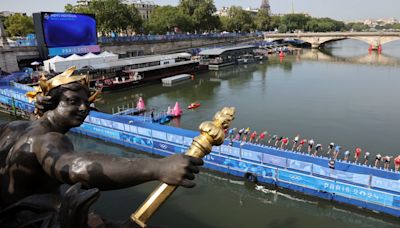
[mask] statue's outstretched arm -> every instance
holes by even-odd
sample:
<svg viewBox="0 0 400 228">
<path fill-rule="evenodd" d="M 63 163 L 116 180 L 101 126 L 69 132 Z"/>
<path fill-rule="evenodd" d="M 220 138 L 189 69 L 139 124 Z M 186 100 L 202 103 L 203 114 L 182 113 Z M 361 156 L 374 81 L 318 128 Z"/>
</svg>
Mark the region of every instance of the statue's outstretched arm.
<svg viewBox="0 0 400 228">
<path fill-rule="evenodd" d="M 104 190 L 117 189 L 127 187 L 154 180 L 159 180 L 172 185 L 181 185 L 185 187 L 193 187 L 194 183 L 190 181 L 194 179 L 194 173 L 198 173 L 198 165 L 202 165 L 203 161 L 199 158 L 195 158 L 180 154 L 161 159 L 148 158 L 144 159 L 139 158 L 135 159 L 125 158 L 107 154 L 95 153 L 82 153 L 74 151 L 73 145 L 67 137 L 58 133 L 48 133 L 37 138 L 38 141 L 33 144 L 37 159 L 47 174 L 65 183 L 72 184 L 79 182 L 86 188 L 91 188 L 95 187 Z"/>
</svg>

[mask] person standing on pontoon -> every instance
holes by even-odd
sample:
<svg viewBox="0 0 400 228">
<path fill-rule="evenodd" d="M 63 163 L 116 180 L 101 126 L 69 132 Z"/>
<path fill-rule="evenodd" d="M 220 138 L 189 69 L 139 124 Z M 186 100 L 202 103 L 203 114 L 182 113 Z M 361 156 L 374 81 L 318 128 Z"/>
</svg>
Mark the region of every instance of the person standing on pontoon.
<svg viewBox="0 0 400 228">
<path fill-rule="evenodd" d="M 266 135 L 267 137 L 268 133 L 267 131 L 263 131 L 258 137 L 256 140 L 256 143 L 260 143 L 264 142 L 265 138 Z"/>
<path fill-rule="evenodd" d="M 354 160 L 355 163 L 357 163 L 360 157 L 362 150 L 361 148 L 357 147 L 355 151 Z"/>
<path fill-rule="evenodd" d="M 322 151 L 322 145 L 321 144 L 317 144 L 315 147 L 315 151 L 313 155 L 316 156 L 317 156 L 318 152 L 320 152 L 321 149 Z"/>
<path fill-rule="evenodd" d="M 307 141 L 307 139 L 302 139 L 296 149 L 297 151 L 301 151 L 302 147 Z"/>
<path fill-rule="evenodd" d="M 382 155 L 381 154 L 377 154 L 375 160 L 375 164 L 373 165 L 377 168 L 380 164 L 381 158 L 382 160 Z"/>
<path fill-rule="evenodd" d="M 350 156 L 350 151 L 348 150 L 347 149 L 344 153 L 344 161 L 348 161 Z"/>
<path fill-rule="evenodd" d="M 269 144 L 272 142 L 270 141 L 276 140 L 278 136 L 274 134 L 269 140 L 268 143 Z"/>
<path fill-rule="evenodd" d="M 241 137 L 245 130 L 244 128 L 243 128 L 239 130 L 235 138 L 236 141 L 240 141 Z"/>
<path fill-rule="evenodd" d="M 308 142 L 308 154 L 310 154 L 313 147 L 315 143 L 316 142 L 312 139 L 311 138 Z"/>
<path fill-rule="evenodd" d="M 252 143 L 253 143 L 253 139 L 254 141 L 257 135 L 257 132 L 256 131 L 252 131 L 254 132 L 250 135 L 249 142 Z"/>
<path fill-rule="evenodd" d="M 395 171 L 398 172 L 400 167 L 400 155 L 398 156 L 394 159 L 395 168 Z"/>
<path fill-rule="evenodd" d="M 370 152 L 365 152 L 364 159 L 364 165 L 367 165 L 369 161 Z"/>
<path fill-rule="evenodd" d="M 295 148 L 299 140 L 299 134 L 297 134 L 293 140 L 292 152 L 293 151 L 294 151 Z"/>
<path fill-rule="evenodd" d="M 329 145 L 327 153 L 329 155 L 331 151 L 332 153 L 333 148 L 334 150 L 335 144 L 334 142 L 331 142 Z"/>
<path fill-rule="evenodd" d="M 249 127 L 244 130 L 244 135 L 242 139 L 243 142 L 246 142 L 247 141 L 247 137 L 250 132 L 250 128 Z"/>
<path fill-rule="evenodd" d="M 285 139 L 284 137 L 281 141 L 281 144 L 280 149 L 285 149 L 285 146 L 288 144 L 289 140 L 286 136 Z"/>
<path fill-rule="evenodd" d="M 278 145 L 278 143 L 284 138 L 281 136 L 279 137 L 277 137 L 275 141 L 275 144 L 274 144 L 276 148 Z"/>
<path fill-rule="evenodd" d="M 335 148 L 333 156 L 334 159 L 336 160 L 340 152 L 341 147 L 338 145 L 336 145 Z"/>
<path fill-rule="evenodd" d="M 392 160 L 393 156 L 387 156 L 389 155 L 383 157 L 384 166 L 384 169 L 389 169 L 391 158 Z"/>
</svg>

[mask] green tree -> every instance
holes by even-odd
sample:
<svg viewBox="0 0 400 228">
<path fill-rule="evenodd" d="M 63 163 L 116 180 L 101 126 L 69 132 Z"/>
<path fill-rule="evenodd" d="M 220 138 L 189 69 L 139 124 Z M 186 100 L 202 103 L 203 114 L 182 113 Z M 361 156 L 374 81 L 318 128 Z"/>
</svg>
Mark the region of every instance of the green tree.
<svg viewBox="0 0 400 228">
<path fill-rule="evenodd" d="M 30 33 L 34 33 L 34 26 L 32 17 L 25 16 L 21 14 L 17 13 L 5 18 L 4 25 L 7 32 L 9 36 L 25 36 Z"/>
<path fill-rule="evenodd" d="M 287 14 L 282 17 L 280 23 L 280 27 L 283 26 L 279 29 L 284 32 L 290 31 L 292 32 L 296 30 L 305 30 L 306 23 L 312 18 L 304 14 Z M 283 31 L 284 30 L 283 27 L 286 27 L 286 31 Z"/>
<path fill-rule="evenodd" d="M 363 23 L 360 22 L 354 23 L 353 22 L 351 23 L 346 24 L 346 29 L 348 30 L 361 31 L 368 30 L 369 28 L 368 26 L 363 24 Z"/>
<path fill-rule="evenodd" d="M 135 31 L 139 31 L 142 26 L 142 21 L 140 17 L 137 9 L 132 5 L 125 4 L 122 0 L 92 0 L 89 6 L 72 6 L 68 4 L 64 7 L 66 12 L 83 13 L 90 13 L 96 15 L 97 25 L 98 31 L 103 35 L 108 35 L 112 32 L 122 33 L 129 34 Z"/>
<path fill-rule="evenodd" d="M 271 19 L 268 13 L 268 10 L 264 9 L 260 9 L 255 17 L 254 21 L 256 29 L 261 30 L 267 30 L 269 26 Z"/>
<path fill-rule="evenodd" d="M 233 6 L 229 8 L 228 16 L 229 20 L 227 22 L 227 29 L 230 31 L 236 31 L 249 32 L 255 28 L 254 22 L 252 17 L 250 13 L 244 10 L 241 7 Z"/>
<path fill-rule="evenodd" d="M 172 32 L 175 28 L 179 28 L 182 31 L 190 31 L 192 28 L 192 22 L 191 18 L 181 12 L 177 7 L 169 6 L 159 6 L 154 9 L 149 20 L 145 24 L 145 29 L 151 33 L 164 34 L 167 32 Z"/>
<path fill-rule="evenodd" d="M 278 29 L 281 21 L 281 16 L 271 16 L 269 26 L 268 25 L 268 30 L 272 31 L 273 30 Z"/>
<path fill-rule="evenodd" d="M 201 32 L 206 31 L 210 31 L 216 29 L 220 26 L 220 22 L 217 16 L 214 15 L 216 8 L 213 0 L 180 0 L 178 7 L 181 12 L 185 15 L 191 18 L 193 26 L 193 30 Z"/>
</svg>

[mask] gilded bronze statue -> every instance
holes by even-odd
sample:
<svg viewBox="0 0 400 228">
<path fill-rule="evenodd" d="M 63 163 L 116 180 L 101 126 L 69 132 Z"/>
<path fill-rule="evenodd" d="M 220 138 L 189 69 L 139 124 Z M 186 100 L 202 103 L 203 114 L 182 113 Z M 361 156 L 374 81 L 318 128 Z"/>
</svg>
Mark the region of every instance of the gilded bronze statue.
<svg viewBox="0 0 400 228">
<path fill-rule="evenodd" d="M 108 190 L 124 188 L 150 181 L 158 180 L 170 185 L 188 187 L 194 187 L 194 174 L 199 172 L 199 168 L 203 163 L 203 159 L 181 154 L 177 154 L 161 159 L 148 158 L 144 159 L 139 158 L 131 159 L 111 155 L 92 152 L 82 153 L 75 151 L 74 146 L 65 134 L 72 128 L 81 125 L 90 111 L 90 103 L 94 101 L 96 94 L 91 94 L 88 88 L 88 79 L 82 75 L 72 76 L 74 69 L 72 68 L 49 80 L 41 79 L 37 90 L 28 94 L 31 98 L 36 100 L 36 113 L 39 118 L 31 121 L 15 121 L 0 125 L 0 194 L 0 227 L 86 227 L 95 224 L 102 227 L 118 225 L 109 223 L 96 216 L 88 216 L 88 210 L 90 206 L 99 196 L 99 190 Z M 120 225 L 131 227 L 135 224 L 131 221 Z"/>
</svg>

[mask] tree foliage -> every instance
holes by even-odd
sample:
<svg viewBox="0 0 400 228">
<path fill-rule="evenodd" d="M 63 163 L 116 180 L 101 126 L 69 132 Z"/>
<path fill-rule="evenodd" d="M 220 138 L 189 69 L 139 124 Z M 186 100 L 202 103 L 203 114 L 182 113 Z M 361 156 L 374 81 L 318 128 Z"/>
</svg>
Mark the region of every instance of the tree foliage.
<svg viewBox="0 0 400 228">
<path fill-rule="evenodd" d="M 192 22 L 192 31 L 196 31 L 200 32 L 207 31 L 211 31 L 219 27 L 220 23 L 218 17 L 214 15 L 216 8 L 213 0 L 180 0 L 178 7 L 182 14 L 187 16 L 191 18 Z"/>
<path fill-rule="evenodd" d="M 30 33 L 34 33 L 34 26 L 32 17 L 25 16 L 21 14 L 17 13 L 12 15 L 5 18 L 4 25 L 7 32 L 9 36 L 25 36 Z"/>
<path fill-rule="evenodd" d="M 305 27 L 308 21 L 312 18 L 304 14 L 288 14 L 283 16 L 282 17 L 280 21 L 279 31 L 282 32 L 292 32 L 296 30 L 305 30 Z"/>
<path fill-rule="evenodd" d="M 250 13 L 244 10 L 240 7 L 234 6 L 232 6 L 229 10 L 227 18 L 224 18 L 222 22 L 226 28 L 227 31 L 237 31 L 235 32 L 244 31 L 249 32 L 255 28 L 254 22 L 252 17 Z"/>
<path fill-rule="evenodd" d="M 270 26 L 271 19 L 267 9 L 260 9 L 257 13 L 254 20 L 255 26 L 257 30 L 259 30 L 263 31 L 268 30 L 269 24 Z"/>
<path fill-rule="evenodd" d="M 361 31 L 368 30 L 369 28 L 368 26 L 363 24 L 363 23 L 358 22 L 356 23 L 349 23 L 346 25 L 346 29 L 348 30 Z"/>
<path fill-rule="evenodd" d="M 68 4 L 64 7 L 66 12 L 83 13 L 88 13 L 96 15 L 97 24 L 97 28 L 100 33 L 104 35 L 109 34 L 112 32 L 122 33 L 126 34 L 130 34 L 135 31 L 139 31 L 141 28 L 143 23 L 140 17 L 137 9 L 132 5 L 125 4 L 122 0 L 93 0 L 89 6 L 72 6 Z"/>
<path fill-rule="evenodd" d="M 154 9 L 149 20 L 145 23 L 145 27 L 147 31 L 151 33 L 164 34 L 167 32 L 173 32 L 177 28 L 182 31 L 190 31 L 192 28 L 192 22 L 191 18 L 181 12 L 177 7 L 169 6 L 159 6 Z"/>
</svg>

